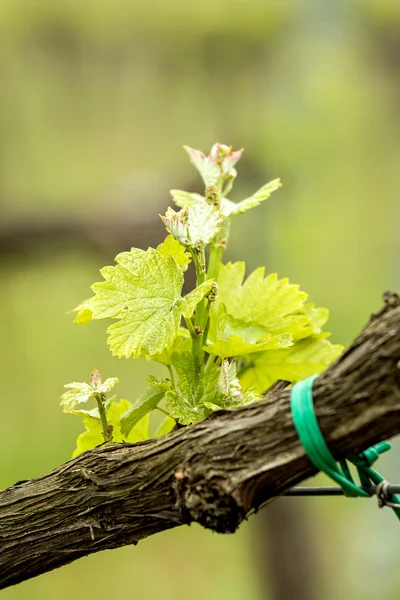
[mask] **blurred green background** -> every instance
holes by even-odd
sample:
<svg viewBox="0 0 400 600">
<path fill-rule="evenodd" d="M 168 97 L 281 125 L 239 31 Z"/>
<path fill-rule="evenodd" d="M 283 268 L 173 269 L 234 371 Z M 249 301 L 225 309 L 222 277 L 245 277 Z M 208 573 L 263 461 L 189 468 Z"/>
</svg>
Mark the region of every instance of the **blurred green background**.
<svg viewBox="0 0 400 600">
<path fill-rule="evenodd" d="M 0 379 L 3 384 L 0 487 L 47 472 L 69 458 L 81 426 L 79 419 L 62 414 L 58 404 L 64 382 L 86 380 L 92 368 L 121 379 L 119 394 L 133 400 L 144 385 L 149 364 L 112 359 L 107 347 L 103 322 L 77 328 L 66 312 L 87 297 L 100 267 L 111 263 L 115 254 L 131 246 L 160 243 L 164 232 L 156 213 L 168 206 L 171 186 L 198 190 L 199 182 L 182 149 L 184 143 L 207 151 L 215 141 L 245 148 L 233 199 L 240 199 L 273 177 L 281 177 L 284 185 L 265 205 L 234 223 L 229 258 L 246 260 L 251 268 L 261 265 L 300 284 L 314 302 L 330 308 L 333 341 L 348 344 L 373 311 L 380 307 L 382 291 L 399 288 L 399 210 L 400 3 L 396 0 L 301 1 L 227 0 L 133 2 L 129 0 L 0 0 Z M 131 547 L 95 555 L 2 592 L 5 600 L 95 597 L 99 600 L 134 598 L 253 600 L 284 598 L 274 588 L 276 546 L 292 548 L 296 537 L 300 552 L 310 552 L 308 583 L 315 599 L 400 598 L 397 532 L 390 511 L 377 512 L 373 501 L 330 499 L 280 500 L 282 530 L 254 516 L 235 536 L 223 537 L 194 527 L 171 531 Z M 382 458 L 380 468 L 389 479 L 400 481 L 399 444 L 395 442 L 391 457 Z M 284 515 L 289 503 L 304 531 L 287 532 Z"/>
</svg>

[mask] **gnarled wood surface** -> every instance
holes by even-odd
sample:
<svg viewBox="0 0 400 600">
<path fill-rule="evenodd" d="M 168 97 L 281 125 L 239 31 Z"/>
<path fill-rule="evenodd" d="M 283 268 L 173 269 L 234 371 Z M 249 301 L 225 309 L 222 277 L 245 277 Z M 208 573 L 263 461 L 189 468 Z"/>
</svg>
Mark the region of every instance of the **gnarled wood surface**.
<svg viewBox="0 0 400 600">
<path fill-rule="evenodd" d="M 298 441 L 290 413 L 289 390 L 270 393 L 265 401 L 234 411 L 218 411 L 201 423 L 180 429 L 161 438 L 138 444 L 117 444 L 89 451 L 69 461 L 43 477 L 14 485 L 0 493 L 0 588 L 4 588 L 68 563 L 90 553 L 136 543 L 141 539 L 170 528 L 195 521 L 218 532 L 234 532 L 244 518 L 262 504 L 316 473 Z M 322 431 L 335 457 L 339 459 L 400 433 L 400 302 L 398 296 L 386 294 L 384 308 L 373 317 L 347 352 L 314 383 L 314 396 L 316 411 Z"/>
</svg>

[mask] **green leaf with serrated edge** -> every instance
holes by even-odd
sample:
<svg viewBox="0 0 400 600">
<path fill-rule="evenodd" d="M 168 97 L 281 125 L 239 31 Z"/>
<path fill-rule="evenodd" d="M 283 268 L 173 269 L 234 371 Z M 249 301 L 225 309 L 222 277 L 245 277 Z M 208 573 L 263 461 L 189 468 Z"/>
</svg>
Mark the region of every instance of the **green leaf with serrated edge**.
<svg viewBox="0 0 400 600">
<path fill-rule="evenodd" d="M 192 148 L 188 146 L 184 146 L 184 148 L 187 152 L 193 165 L 194 165 L 199 172 L 206 186 L 211 184 L 215 184 L 218 180 L 221 173 L 221 170 L 214 159 L 210 156 L 206 156 L 200 151 Z"/>
<path fill-rule="evenodd" d="M 169 191 L 175 204 L 182 208 L 186 206 L 190 207 L 195 204 L 199 204 L 206 203 L 205 197 L 200 195 L 201 194 L 187 192 L 182 190 L 173 189 Z"/>
<path fill-rule="evenodd" d="M 181 424 L 186 425 L 200 421 L 204 419 L 206 415 L 206 413 L 203 407 L 195 406 L 191 404 L 184 395 L 176 391 L 172 390 L 166 393 L 166 407 L 171 416 Z"/>
<path fill-rule="evenodd" d="M 292 345 L 292 336 L 289 334 L 282 334 L 274 335 L 266 333 L 266 329 L 260 325 L 248 323 L 237 319 L 226 313 L 225 305 L 220 305 L 217 310 L 211 310 L 211 322 L 209 336 L 211 343 L 207 344 L 204 348 L 208 353 L 226 358 L 236 356 L 241 356 L 269 349 L 288 347 Z"/>
<path fill-rule="evenodd" d="M 267 333 L 274 334 L 284 333 L 292 335 L 295 339 L 313 334 L 313 328 L 307 316 L 302 313 L 307 294 L 299 290 L 299 286 L 290 284 L 287 278 L 279 280 L 276 274 L 271 274 L 264 278 L 264 268 L 256 269 L 243 283 L 245 272 L 245 262 L 221 264 L 218 277 L 218 294 L 216 305 L 224 304 L 228 313 L 238 319 L 250 323 L 256 323 L 265 327 Z"/>
<path fill-rule="evenodd" d="M 109 424 L 113 426 L 113 430 L 112 434 L 114 442 L 132 442 L 132 443 L 149 439 L 149 415 L 145 415 L 136 425 L 131 431 L 128 436 L 123 436 L 121 432 L 120 423 L 120 416 L 130 408 L 131 404 L 128 400 L 122 399 L 118 403 L 112 402 L 107 411 L 107 419 Z M 86 415 L 83 420 L 85 428 L 85 432 L 79 435 L 77 441 L 77 447 L 72 455 L 75 456 L 86 450 L 91 449 L 104 443 L 104 439 L 102 431 L 102 427 L 99 419 L 92 418 Z"/>
<path fill-rule="evenodd" d="M 168 433 L 173 429 L 176 424 L 176 421 L 172 418 L 168 416 L 161 422 L 161 423 L 157 430 L 156 430 L 154 438 L 155 437 L 160 437 L 167 434 Z"/>
<path fill-rule="evenodd" d="M 297 341 L 291 348 L 279 350 L 270 350 L 253 356 L 251 363 L 241 376 L 241 383 L 244 388 L 253 388 L 261 392 L 265 391 L 278 379 L 286 380 L 293 383 L 322 372 L 330 363 L 340 356 L 343 346 L 332 344 L 327 338 L 330 333 L 322 333 Z"/>
<path fill-rule="evenodd" d="M 164 242 L 158 246 L 157 246 L 156 250 L 165 256 L 172 256 L 176 261 L 178 265 L 182 271 L 186 271 L 191 261 L 191 256 L 185 249 L 172 235 L 168 235 Z"/>
<path fill-rule="evenodd" d="M 203 299 L 205 295 L 209 293 L 213 284 L 214 280 L 207 280 L 201 284 L 196 288 L 189 293 L 184 297 L 181 310 L 184 317 L 189 318 L 191 317 L 197 305 Z"/>
<path fill-rule="evenodd" d="M 166 407 L 171 416 L 184 425 L 196 422 L 204 418 L 206 414 L 199 401 L 202 394 L 202 381 L 200 381 L 197 365 L 191 353 L 187 352 L 175 353 L 172 356 L 172 363 L 175 369 L 178 379 L 177 384 L 179 390 L 170 389 L 166 395 Z"/>
<path fill-rule="evenodd" d="M 204 387 L 201 402 L 205 407 L 211 410 L 216 410 L 222 408 L 232 408 L 242 406 L 262 398 L 255 390 L 249 390 L 243 391 L 240 383 L 237 377 L 236 362 L 223 361 L 220 367 L 213 363 L 207 367 L 204 373 Z"/>
<path fill-rule="evenodd" d="M 188 208 L 189 215 L 188 218 L 188 231 L 191 246 L 195 246 L 198 244 L 209 244 L 214 237 L 221 229 L 224 219 L 221 211 L 206 203 L 203 204 L 197 203 Z"/>
<path fill-rule="evenodd" d="M 223 214 L 215 207 L 204 202 L 205 203 L 195 203 L 188 207 L 183 208 L 178 213 L 169 206 L 164 216 L 160 216 L 167 229 L 182 245 L 196 248 L 200 245 L 204 246 L 210 243 L 211 241 L 220 230 L 224 220 Z"/>
<path fill-rule="evenodd" d="M 119 383 L 118 378 L 110 378 L 103 382 L 100 379 L 99 385 L 91 385 L 85 382 L 74 382 L 67 384 L 64 387 L 68 389 L 61 397 L 61 407 L 65 413 L 74 414 L 85 414 L 96 415 L 96 409 L 91 410 L 87 409 L 78 408 L 80 404 L 85 404 L 91 400 L 95 400 L 98 395 L 105 395 L 110 392 L 113 387 Z"/>
<path fill-rule="evenodd" d="M 164 384 L 168 389 L 166 396 L 166 406 L 171 416 L 183 425 L 197 422 L 205 418 L 209 410 L 215 410 L 219 408 L 231 408 L 243 405 L 260 398 L 255 391 L 243 391 L 237 377 L 236 366 L 234 362 L 223 361 L 220 367 L 212 362 L 207 364 L 207 368 L 199 374 L 193 356 L 189 353 L 173 354 L 173 364 L 178 377 L 177 389 L 173 389 L 169 381 Z M 154 380 L 154 384 L 158 384 L 160 380 Z"/>
<path fill-rule="evenodd" d="M 328 320 L 329 316 L 329 310 L 325 308 L 317 307 L 313 304 L 305 304 L 303 311 L 304 315 L 309 319 L 313 328 L 313 333 L 317 334 L 321 332 L 321 328 L 325 325 Z"/>
<path fill-rule="evenodd" d="M 131 430 L 144 415 L 152 411 L 163 398 L 165 394 L 165 390 L 161 387 L 150 387 L 145 391 L 127 411 L 127 412 L 122 415 L 120 421 L 122 435 L 128 435 Z"/>
<path fill-rule="evenodd" d="M 251 209 L 260 205 L 264 201 L 269 198 L 272 193 L 282 186 L 280 179 L 276 179 L 261 187 L 260 189 L 251 196 L 237 203 L 235 203 L 227 199 L 224 199 L 221 204 L 221 209 L 225 217 L 241 214 Z"/>
<path fill-rule="evenodd" d="M 92 312 L 93 319 L 112 317 L 119 320 L 108 328 L 109 337 L 108 342 L 114 355 L 121 357 L 140 356 L 150 358 L 172 345 L 180 324 L 182 299 L 180 295 L 183 283 L 183 275 L 173 256 L 164 256 L 155 249 L 150 248 L 146 251 L 132 248 L 130 252 L 123 252 L 116 257 L 116 266 L 102 268 L 101 273 L 105 280 L 91 286 L 96 295 L 88 301 L 88 306 Z"/>
<path fill-rule="evenodd" d="M 234 335 L 227 340 L 218 340 L 214 343 L 206 345 L 204 348 L 209 354 L 218 356 L 225 358 L 237 356 L 241 356 L 264 351 L 268 349 L 287 348 L 293 344 L 291 334 L 281 334 L 279 335 L 267 335 L 257 343 L 251 344 L 246 343 L 240 336 Z"/>
<path fill-rule="evenodd" d="M 196 364 L 192 354 L 188 352 L 184 352 L 182 353 L 175 353 L 172 357 L 172 362 L 178 377 L 178 385 L 181 392 L 188 400 L 192 404 L 194 401 L 198 380 L 198 373 Z"/>
</svg>

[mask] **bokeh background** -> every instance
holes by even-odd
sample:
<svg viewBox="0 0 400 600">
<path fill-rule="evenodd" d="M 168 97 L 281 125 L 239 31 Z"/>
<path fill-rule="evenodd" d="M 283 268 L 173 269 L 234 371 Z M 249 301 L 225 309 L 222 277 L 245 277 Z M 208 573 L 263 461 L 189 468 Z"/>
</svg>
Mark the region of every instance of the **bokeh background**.
<svg viewBox="0 0 400 600">
<path fill-rule="evenodd" d="M 233 199 L 241 199 L 271 178 L 281 177 L 284 185 L 265 205 L 235 221 L 229 258 L 247 260 L 250 269 L 261 265 L 300 284 L 314 302 L 330 308 L 333 341 L 348 344 L 374 310 L 379 309 L 383 291 L 399 288 L 400 86 L 400 3 L 396 0 L 313 0 L 271 2 L 264 0 L 140 1 L 122 0 L 0 0 L 0 379 L 1 383 L 0 488 L 46 472 L 69 458 L 81 426 L 79 418 L 63 415 L 58 404 L 64 382 L 86 380 L 92 368 L 121 379 L 120 394 L 133 400 L 144 385 L 149 364 L 110 358 L 102 321 L 81 329 L 66 312 L 88 296 L 89 285 L 98 279 L 98 271 L 121 250 L 160 243 L 164 231 L 156 214 L 168 206 L 171 186 L 198 191 L 200 183 L 181 146 L 185 143 L 207 151 L 215 141 L 245 148 Z M 129 547 L 92 556 L 3 592 L 4 600 L 84 598 L 90 595 L 100 600 L 134 597 L 171 600 L 349 599 L 400 598 L 399 536 L 390 511 L 378 511 L 373 501 L 334 499 L 282 499 L 243 525 L 238 534 L 224 538 L 195 527 L 171 531 Z M 400 481 L 399 443 L 382 461 L 380 467 L 389 479 Z"/>
</svg>

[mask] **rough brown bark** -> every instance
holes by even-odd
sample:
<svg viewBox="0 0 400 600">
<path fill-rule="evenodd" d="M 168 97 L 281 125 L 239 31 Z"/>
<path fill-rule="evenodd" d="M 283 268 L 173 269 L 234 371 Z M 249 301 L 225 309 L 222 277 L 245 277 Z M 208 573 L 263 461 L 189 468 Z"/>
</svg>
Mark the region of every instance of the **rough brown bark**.
<svg viewBox="0 0 400 600">
<path fill-rule="evenodd" d="M 138 444 L 116 444 L 89 451 L 69 461 L 43 477 L 14 485 L 0 493 L 0 587 L 4 588 L 73 561 L 90 553 L 136 543 L 145 537 L 179 525 L 197 522 L 220 533 L 233 533 L 244 518 L 288 488 L 315 474 L 316 470 L 305 455 L 293 426 L 289 404 L 289 390 L 271 393 L 266 400 L 235 411 L 218 411 L 201 423 L 181 429 L 158 439 Z M 387 295 L 384 308 L 375 315 L 347 352 L 314 383 L 314 395 L 316 411 L 322 431 L 335 457 L 339 459 L 400 433 L 400 301 L 396 295 Z"/>
</svg>

